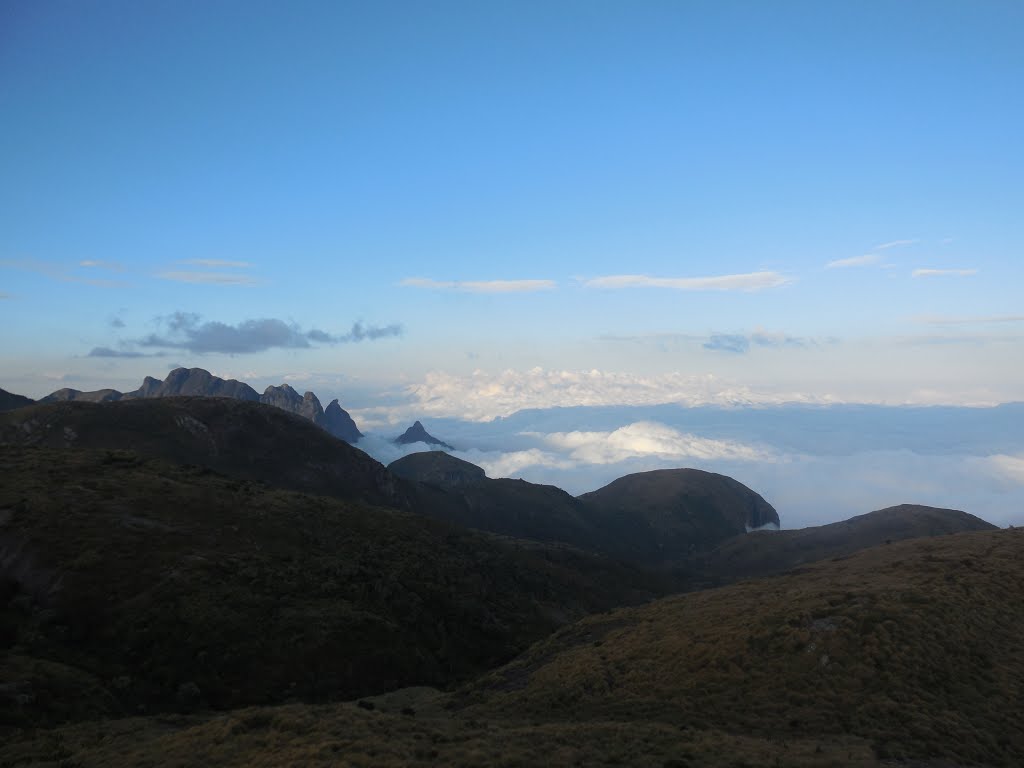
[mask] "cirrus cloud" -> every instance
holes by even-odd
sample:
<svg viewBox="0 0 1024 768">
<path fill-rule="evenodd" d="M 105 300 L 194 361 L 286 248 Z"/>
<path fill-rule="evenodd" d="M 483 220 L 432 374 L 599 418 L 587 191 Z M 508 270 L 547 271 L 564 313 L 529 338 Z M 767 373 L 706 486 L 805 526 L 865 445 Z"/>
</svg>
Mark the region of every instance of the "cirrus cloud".
<svg viewBox="0 0 1024 768">
<path fill-rule="evenodd" d="M 665 288 L 684 291 L 731 291 L 754 292 L 777 287 L 793 282 L 792 278 L 773 271 L 761 271 L 750 273 L 695 277 L 652 277 L 647 275 L 629 274 L 604 276 L 583 280 L 583 286 L 590 288 L 613 289 L 640 287 L 645 288 Z"/>
<path fill-rule="evenodd" d="M 517 293 L 550 290 L 556 287 L 556 282 L 552 280 L 542 279 L 499 280 L 477 281 L 442 281 L 420 277 L 404 278 L 400 283 L 401 286 L 440 290 L 446 290 L 469 293 Z"/>
<path fill-rule="evenodd" d="M 966 277 L 976 275 L 979 269 L 944 269 L 920 268 L 912 271 L 912 277 L 916 278 L 939 277 Z"/>
</svg>

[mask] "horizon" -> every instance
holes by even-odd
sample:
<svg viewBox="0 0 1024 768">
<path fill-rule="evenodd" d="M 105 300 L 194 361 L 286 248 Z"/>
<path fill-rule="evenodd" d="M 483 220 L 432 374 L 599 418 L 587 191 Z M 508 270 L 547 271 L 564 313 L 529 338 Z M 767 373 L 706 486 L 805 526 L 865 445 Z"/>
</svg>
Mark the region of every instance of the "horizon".
<svg viewBox="0 0 1024 768">
<path fill-rule="evenodd" d="M 375 433 L 415 419 L 439 420 L 470 439 L 490 468 L 581 487 L 617 468 L 704 464 L 744 472 L 812 517 L 804 481 L 845 508 L 885 495 L 901 475 L 921 497 L 973 500 L 1005 523 L 1024 506 L 1024 443 L 968 439 L 961 464 L 888 436 L 901 455 L 891 467 L 871 449 L 851 452 L 852 467 L 827 467 L 835 486 L 815 481 L 812 453 L 790 452 L 791 434 L 721 436 L 710 422 L 697 433 L 667 410 L 656 419 L 633 419 L 630 410 L 664 406 L 772 409 L 794 404 L 985 407 L 1024 401 L 1024 238 L 1018 218 L 1024 207 L 1024 105 L 1014 95 L 1024 79 L 1024 7 L 1012 2 L 864 4 L 645 3 L 410 4 L 108 2 L 90 6 L 64 1 L 0 6 L 0 320 L 5 326 L 0 387 L 35 398 L 60 388 L 129 390 L 180 365 L 264 386 L 285 383 L 339 403 Z M 483 427 L 520 412 L 575 407 L 619 409 L 619 420 L 536 425 L 499 446 Z M 851 422 L 843 427 L 873 447 L 884 430 Z"/>
</svg>

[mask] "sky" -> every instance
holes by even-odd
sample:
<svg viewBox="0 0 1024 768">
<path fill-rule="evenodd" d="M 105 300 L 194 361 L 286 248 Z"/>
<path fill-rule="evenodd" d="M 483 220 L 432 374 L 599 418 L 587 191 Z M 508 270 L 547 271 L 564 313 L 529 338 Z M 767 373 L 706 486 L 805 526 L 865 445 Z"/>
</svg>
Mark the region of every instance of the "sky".
<svg viewBox="0 0 1024 768">
<path fill-rule="evenodd" d="M 130 389 L 181 364 L 264 386 L 285 381 L 341 401 L 366 429 L 387 429 L 418 415 L 483 423 L 528 408 L 677 404 L 764 407 L 795 403 L 988 406 L 1024 400 L 1024 97 L 1024 5 L 1018 2 L 432 2 L 27 2 L 0 0 L 0 387 L 37 398 L 59 387 Z"/>
</svg>

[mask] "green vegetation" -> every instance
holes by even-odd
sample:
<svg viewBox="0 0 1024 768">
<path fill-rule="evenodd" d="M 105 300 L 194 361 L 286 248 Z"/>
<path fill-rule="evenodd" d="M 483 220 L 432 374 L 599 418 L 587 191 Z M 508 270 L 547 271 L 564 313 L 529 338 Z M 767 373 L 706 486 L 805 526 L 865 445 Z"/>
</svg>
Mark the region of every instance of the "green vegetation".
<svg viewBox="0 0 1024 768">
<path fill-rule="evenodd" d="M 122 451 L 20 449 L 0 448 L 5 481 L 0 491 L 0 638 L 0 725 L 30 725 L 98 715 L 229 707 L 290 700 L 342 699 L 414 684 L 449 685 L 501 663 L 566 620 L 652 595 L 653 581 L 622 566 L 576 552 L 526 548 L 407 513 L 270 489 L 251 482 L 222 477 L 204 468 L 175 466 Z"/>
</svg>

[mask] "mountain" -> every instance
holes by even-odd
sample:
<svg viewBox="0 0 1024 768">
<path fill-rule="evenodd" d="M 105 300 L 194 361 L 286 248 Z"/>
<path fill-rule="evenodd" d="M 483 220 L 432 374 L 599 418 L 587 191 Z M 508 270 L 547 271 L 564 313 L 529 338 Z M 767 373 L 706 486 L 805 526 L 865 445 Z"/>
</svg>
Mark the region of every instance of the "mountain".
<svg viewBox="0 0 1024 768">
<path fill-rule="evenodd" d="M 308 420 L 275 407 L 237 399 L 202 397 L 160 397 L 103 403 L 66 402 L 36 405 L 0 414 L 0 443 L 43 447 L 129 449 L 145 457 L 198 465 L 235 477 L 287 489 L 407 509 L 410 503 L 402 484 L 380 464 L 361 451 L 333 437 Z"/>
<path fill-rule="evenodd" d="M 73 401 L 84 402 L 111 402 L 119 400 L 123 397 L 121 392 L 111 389 L 104 389 L 93 391 L 82 391 L 70 388 L 62 388 L 42 398 L 37 402 L 42 403 L 65 402 Z"/>
<path fill-rule="evenodd" d="M 355 444 L 363 435 L 348 412 L 341 408 L 338 399 L 333 399 L 325 410 L 321 426 L 334 436 L 350 444 Z"/>
<path fill-rule="evenodd" d="M 668 469 L 626 475 L 598 490 L 578 497 L 596 523 L 609 533 L 615 553 L 632 560 L 667 562 L 697 552 L 709 550 L 729 538 L 756 528 L 779 525 L 778 513 L 760 495 L 730 477 L 694 469 Z"/>
<path fill-rule="evenodd" d="M 0 389 L 0 411 L 4 411 L 11 410 L 33 404 L 35 401 L 30 398 Z"/>
<path fill-rule="evenodd" d="M 455 450 L 453 447 L 434 437 L 427 432 L 420 421 L 417 420 L 411 427 L 393 441 L 394 443 L 402 445 L 415 443 L 419 442 L 438 446 L 447 450 Z"/>
<path fill-rule="evenodd" d="M 483 469 L 471 463 L 452 456 L 442 451 L 425 451 L 408 455 L 389 464 L 388 469 L 394 474 L 409 480 L 439 486 L 445 488 L 458 488 L 464 486 L 478 484 L 487 479 Z"/>
<path fill-rule="evenodd" d="M 138 389 L 125 393 L 110 389 L 87 392 L 65 388 L 56 391 L 38 401 L 43 403 L 73 401 L 102 402 L 183 396 L 196 396 L 234 399 L 253 402 L 262 402 L 299 415 L 315 423 L 337 438 L 353 444 L 362 436 L 351 416 L 341 408 L 336 399 L 324 410 L 315 394 L 308 391 L 301 397 L 288 383 L 268 387 L 262 396 L 247 384 L 233 379 L 225 380 L 201 368 L 178 368 L 171 371 L 163 381 L 147 376 Z"/>
<path fill-rule="evenodd" d="M 247 401 L 259 401 L 259 396 L 256 391 L 246 384 L 233 379 L 227 380 L 215 376 L 200 368 L 176 368 L 169 373 L 162 383 L 148 376 L 139 389 L 125 394 L 124 399 L 182 396 L 196 396 L 229 398 Z"/>
<path fill-rule="evenodd" d="M 905 504 L 880 510 L 823 526 L 773 532 L 756 532 L 735 537 L 724 542 L 711 552 L 698 556 L 692 563 L 697 584 L 714 585 L 781 572 L 810 563 L 849 555 L 856 551 L 907 539 L 940 536 L 971 531 L 995 530 L 996 526 L 963 511 Z"/>
<path fill-rule="evenodd" d="M 408 513 L 266 488 L 257 482 L 221 476 L 202 468 L 143 458 L 133 451 L 31 448 L 0 447 L 5 476 L 0 488 L 0 705 L 0 728 L 121 714 L 164 712 L 206 706 L 221 708 L 298 699 L 309 701 L 348 698 L 415 684 L 447 686 L 507 660 L 567 620 L 650 596 L 644 577 L 611 562 L 561 560 Z M 264 413 L 304 422 L 263 405 L 232 402 L 232 416 L 243 420 Z M 109 406 L 152 415 L 166 403 L 144 401 Z M 355 454 L 355 449 L 331 439 L 331 443 Z M 307 423 L 308 437 L 323 434 Z"/>
<path fill-rule="evenodd" d="M 340 760 L 353 765 L 641 766 L 645 768 L 788 766 L 795 768 L 957 768 L 972 766 L 1014 768 L 1024 763 L 1024 727 L 1019 714 L 1024 681 L 1024 530 L 968 533 L 893 543 L 787 575 L 674 597 L 589 617 L 556 631 L 511 662 L 451 693 L 417 687 L 346 703 L 312 707 L 301 703 L 188 716 L 137 717 L 15 733 L 0 748 L 0 765 L 169 766 L 192 764 L 228 766 L 307 764 L 327 766 Z"/>
</svg>

